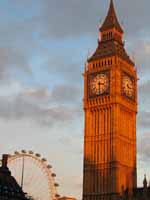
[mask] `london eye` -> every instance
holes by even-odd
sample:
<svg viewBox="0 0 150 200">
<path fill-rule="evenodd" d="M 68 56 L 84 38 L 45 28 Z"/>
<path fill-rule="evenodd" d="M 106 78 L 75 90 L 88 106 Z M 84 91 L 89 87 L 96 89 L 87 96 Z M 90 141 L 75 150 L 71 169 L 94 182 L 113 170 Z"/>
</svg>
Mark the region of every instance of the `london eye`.
<svg viewBox="0 0 150 200">
<path fill-rule="evenodd" d="M 20 185 L 25 193 L 30 197 L 31 197 L 35 200 L 57 200 L 59 196 L 57 192 L 57 188 L 59 185 L 55 181 L 56 174 L 52 171 L 52 166 L 48 164 L 46 159 L 41 157 L 41 155 L 32 151 L 27 151 L 23 150 L 20 152 L 16 151 L 14 154 L 9 156 L 8 161 L 8 166 L 12 174 Z"/>
</svg>

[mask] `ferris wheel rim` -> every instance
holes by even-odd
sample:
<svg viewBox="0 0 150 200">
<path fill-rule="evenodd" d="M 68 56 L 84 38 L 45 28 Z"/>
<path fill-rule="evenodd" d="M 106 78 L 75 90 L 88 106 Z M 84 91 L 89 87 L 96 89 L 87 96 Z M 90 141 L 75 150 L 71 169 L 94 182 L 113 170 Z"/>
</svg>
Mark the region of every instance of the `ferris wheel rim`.
<svg viewBox="0 0 150 200">
<path fill-rule="evenodd" d="M 8 164 L 15 160 L 19 158 L 28 157 L 32 159 L 37 161 L 42 167 L 41 168 L 44 173 L 46 172 L 47 176 L 47 181 L 49 186 L 49 190 L 51 193 L 51 199 L 53 200 L 57 200 L 60 196 L 57 192 L 57 188 L 59 185 L 59 184 L 55 182 L 55 179 L 56 175 L 52 170 L 52 165 L 49 164 L 47 160 L 48 159 L 43 158 L 39 153 L 34 153 L 34 152 L 30 150 L 31 151 L 22 150 L 21 152 L 17 151 L 14 152 L 14 154 L 9 154 L 8 159 Z"/>
</svg>

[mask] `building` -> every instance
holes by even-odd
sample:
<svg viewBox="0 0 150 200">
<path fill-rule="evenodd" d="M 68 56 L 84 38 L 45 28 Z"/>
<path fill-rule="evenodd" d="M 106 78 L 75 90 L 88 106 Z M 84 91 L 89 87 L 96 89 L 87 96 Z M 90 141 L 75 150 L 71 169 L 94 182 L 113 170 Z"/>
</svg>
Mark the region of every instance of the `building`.
<svg viewBox="0 0 150 200">
<path fill-rule="evenodd" d="M 110 4 L 107 16 L 99 30 L 99 34 L 98 45 L 94 53 L 87 61 L 84 74 L 84 106 L 85 122 L 84 145 L 84 164 L 83 187 L 83 200 L 115 200 L 123 198 L 126 199 L 130 198 L 135 199 L 141 198 L 144 199 L 144 195 L 149 193 L 147 187 L 137 189 L 136 151 L 136 126 L 137 104 L 137 73 L 135 65 L 125 50 L 123 38 L 124 32 L 117 18 L 114 6 L 113 0 L 110 0 Z"/>
<path fill-rule="evenodd" d="M 7 163 L 8 155 L 3 155 L 2 164 L 2 166 L 0 168 L 0 200 L 29 200 L 29 198 L 26 198 L 26 196 L 24 192 L 23 193 L 22 189 L 17 182 L 14 177 L 11 176 L 11 172 L 9 170 L 7 166 Z"/>
<path fill-rule="evenodd" d="M 75 198 L 69 197 L 63 196 L 65 197 L 61 197 L 57 200 L 77 200 Z"/>
<path fill-rule="evenodd" d="M 150 184 L 148 187 L 147 182 L 146 175 L 143 181 L 143 188 L 133 188 L 131 195 L 128 190 L 125 190 L 122 195 L 121 200 L 150 200 Z"/>
</svg>

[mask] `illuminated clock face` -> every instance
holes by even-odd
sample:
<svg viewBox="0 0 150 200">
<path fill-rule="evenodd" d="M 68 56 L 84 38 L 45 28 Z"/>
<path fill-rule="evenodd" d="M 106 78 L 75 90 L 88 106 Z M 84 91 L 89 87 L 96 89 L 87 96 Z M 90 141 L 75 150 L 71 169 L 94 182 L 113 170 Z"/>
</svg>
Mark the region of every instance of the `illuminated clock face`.
<svg viewBox="0 0 150 200">
<path fill-rule="evenodd" d="M 109 79 L 108 74 L 102 73 L 98 74 L 95 75 L 95 76 L 91 78 L 90 83 L 90 94 L 96 96 L 102 95 L 108 91 L 109 85 Z"/>
<path fill-rule="evenodd" d="M 134 98 L 134 83 L 133 79 L 129 76 L 127 75 L 123 75 L 123 79 L 122 84 L 123 92 L 126 96 L 130 98 Z"/>
</svg>

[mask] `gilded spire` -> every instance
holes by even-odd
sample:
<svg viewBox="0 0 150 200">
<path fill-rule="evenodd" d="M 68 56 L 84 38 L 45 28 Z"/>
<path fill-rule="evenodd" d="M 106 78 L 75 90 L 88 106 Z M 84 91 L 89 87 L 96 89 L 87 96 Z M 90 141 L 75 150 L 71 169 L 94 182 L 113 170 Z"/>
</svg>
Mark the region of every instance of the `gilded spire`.
<svg viewBox="0 0 150 200">
<path fill-rule="evenodd" d="M 112 28 L 116 28 L 119 32 L 123 33 L 123 30 L 120 24 L 119 23 L 118 19 L 117 18 L 114 6 L 113 0 L 110 0 L 110 5 L 107 16 L 106 17 L 100 29 L 100 31 L 105 31 Z"/>
</svg>

